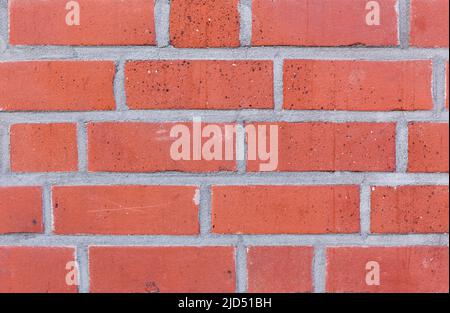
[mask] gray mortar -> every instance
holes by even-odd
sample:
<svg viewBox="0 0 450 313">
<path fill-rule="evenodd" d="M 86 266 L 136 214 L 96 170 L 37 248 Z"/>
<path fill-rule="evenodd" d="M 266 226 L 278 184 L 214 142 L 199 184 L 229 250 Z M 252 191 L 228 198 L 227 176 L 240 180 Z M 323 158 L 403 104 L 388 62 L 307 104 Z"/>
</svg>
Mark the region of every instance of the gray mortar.
<svg viewBox="0 0 450 313">
<path fill-rule="evenodd" d="M 65 236 L 50 234 L 14 234 L 0 236 L 0 245 L 5 246 L 68 246 L 91 245 L 114 246 L 144 246 L 148 247 L 157 246 L 225 246 L 231 245 L 236 246 L 324 246 L 328 247 L 335 246 L 362 246 L 366 247 L 389 246 L 415 246 L 419 245 L 442 246 L 448 246 L 449 234 L 430 234 L 382 235 L 371 235 L 365 238 L 358 234 L 307 235 L 218 235 L 210 234 L 206 236 L 143 236 L 139 235 L 133 236 L 127 236 L 119 235 L 115 236 L 95 235 L 69 235 Z"/>
<path fill-rule="evenodd" d="M 78 157 L 78 171 L 82 173 L 86 173 L 87 171 L 87 162 L 88 164 L 87 157 L 87 127 L 85 123 L 80 121 L 77 125 L 77 135 Z"/>
<path fill-rule="evenodd" d="M 282 58 L 278 56 L 276 56 L 275 55 L 273 67 L 274 65 L 274 107 L 276 112 L 282 112 L 283 110 L 283 100 L 284 96 L 283 89 L 284 88 L 283 83 L 284 83 L 283 78 L 283 65 L 284 63 Z"/>
<path fill-rule="evenodd" d="M 212 220 L 211 209 L 211 186 L 207 184 L 200 185 L 200 199 L 199 210 L 200 232 L 201 235 L 206 236 L 211 233 L 212 227 L 212 223 L 211 218 Z"/>
<path fill-rule="evenodd" d="M 0 54 L 0 61 L 46 60 L 50 59 L 63 60 L 172 60 L 180 59 L 199 60 L 272 60 L 278 57 L 284 59 L 307 59 L 340 60 L 431 60 L 436 57 L 448 60 L 448 48 L 417 48 L 401 49 L 393 47 L 326 47 L 322 48 L 312 47 L 252 47 L 228 48 L 192 49 L 167 47 L 161 48 L 149 46 L 106 47 L 75 47 L 53 46 L 11 46 Z"/>
<path fill-rule="evenodd" d="M 409 141 L 408 136 L 409 132 L 408 127 L 408 123 L 404 120 L 400 120 L 397 122 L 396 133 L 396 158 L 397 172 L 403 173 L 407 173 L 408 159 L 408 149 Z"/>
<path fill-rule="evenodd" d="M 9 173 L 10 169 L 9 143 L 10 141 L 9 124 L 5 123 L 0 118 L 0 154 L 1 152 L 0 159 L 0 171 L 1 175 Z M 0 178 L 1 180 L 1 176 L 0 174 Z"/>
<path fill-rule="evenodd" d="M 367 238 L 367 237 L 370 233 L 370 216 L 371 200 L 370 195 L 371 197 L 371 187 L 368 183 L 363 183 L 360 187 L 360 227 L 361 235 L 363 238 Z"/>
<path fill-rule="evenodd" d="M 116 62 L 115 66 L 116 72 L 115 70 L 114 83 L 114 91 L 116 106 L 116 110 L 119 111 L 127 111 L 128 109 L 126 102 L 125 79 L 125 61 L 121 60 L 118 62 Z"/>
<path fill-rule="evenodd" d="M 240 16 L 240 41 L 242 47 L 250 47 L 252 38 L 252 5 L 251 0 L 240 0 L 238 8 Z"/>
<path fill-rule="evenodd" d="M 239 235 L 237 247 L 235 251 L 236 257 L 235 255 L 236 261 L 236 292 L 243 293 L 247 292 L 248 285 L 247 260 L 247 246 L 243 242 L 243 237 Z"/>
<path fill-rule="evenodd" d="M 54 226 L 53 219 L 53 205 L 52 207 L 51 185 L 48 183 L 44 183 L 42 186 L 43 199 L 42 203 L 43 217 L 44 233 L 48 235 L 52 234 L 54 229 L 53 224 Z"/>
<path fill-rule="evenodd" d="M 155 0 L 155 9 L 154 7 L 155 19 L 156 40 L 158 48 L 168 47 L 170 44 L 169 26 L 170 24 L 169 20 L 170 14 L 170 0 Z"/>
<path fill-rule="evenodd" d="M 406 173 L 408 158 L 408 133 L 407 124 L 412 121 L 449 123 L 449 113 L 444 109 L 445 97 L 445 64 L 449 61 L 448 49 L 433 49 L 413 48 L 409 46 L 410 12 L 410 0 L 399 0 L 399 47 L 368 48 L 360 47 L 251 47 L 252 17 L 251 0 L 241 0 L 239 6 L 241 26 L 240 31 L 241 48 L 232 49 L 177 49 L 170 46 L 169 26 L 170 0 L 155 0 L 155 22 L 157 47 L 141 46 L 117 47 L 9 46 L 7 0 L 0 0 L 0 62 L 32 60 L 110 60 L 116 62 L 116 74 L 114 80 L 114 92 L 118 110 L 110 112 L 0 112 L 0 186 L 43 186 L 44 234 L 22 234 L 0 235 L 0 245 L 13 246 L 72 246 L 77 248 L 76 258 L 79 264 L 80 292 L 89 292 L 88 246 L 92 245 L 129 246 L 234 246 L 236 250 L 236 291 L 247 292 L 246 249 L 250 246 L 314 246 L 314 257 L 312 271 L 315 292 L 325 292 L 326 262 L 326 246 L 409 246 L 418 245 L 449 246 L 449 234 L 376 235 L 370 233 L 370 186 L 429 185 L 449 185 L 449 178 L 447 173 L 415 174 Z M 246 173 L 245 162 L 240 162 L 236 173 L 210 173 L 202 174 L 180 173 L 87 173 L 87 142 L 86 123 L 92 121 L 120 121 L 165 122 L 190 121 L 195 117 L 201 117 L 204 122 L 237 122 L 242 125 L 245 121 L 278 122 L 397 122 L 397 173 L 306 172 L 302 173 Z M 283 111 L 283 62 L 287 59 L 359 60 L 433 60 L 433 97 L 435 108 L 432 112 L 385 112 Z M 161 59 L 230 60 L 274 60 L 274 96 L 275 110 L 211 111 L 206 110 L 140 111 L 130 111 L 126 105 L 124 68 L 126 60 L 157 60 Z M 198 186 L 200 190 L 199 218 L 200 236 L 105 236 L 101 235 L 61 236 L 53 234 L 51 191 L 52 185 L 181 185 Z M 350 184 L 360 185 L 361 234 L 307 235 L 211 235 L 211 185 L 321 185 Z M 16 123 L 46 123 L 50 122 L 72 122 L 77 124 L 79 163 L 80 171 L 76 173 L 12 173 L 10 167 L 9 152 L 9 127 Z"/>
<path fill-rule="evenodd" d="M 1 0 L 0 3 L 0 54 L 4 52 L 8 47 L 8 40 L 9 42 L 8 35 L 8 6 L 7 1 L 3 0 Z"/>
<path fill-rule="evenodd" d="M 88 246 L 85 244 L 79 244 L 76 248 L 76 261 L 78 266 L 79 292 L 82 293 L 88 293 L 89 291 L 89 281 L 90 283 L 89 274 L 89 267 L 88 250 Z"/>
<path fill-rule="evenodd" d="M 326 248 L 321 244 L 316 244 L 314 249 L 314 253 L 312 271 L 312 275 L 314 290 L 314 292 L 319 293 L 324 293 L 326 289 L 325 290 L 326 280 Z"/>
<path fill-rule="evenodd" d="M 185 186 L 222 185 L 306 185 L 310 184 L 321 185 L 352 184 L 357 185 L 366 184 L 375 186 L 424 185 L 448 185 L 449 178 L 447 173 L 384 173 L 372 172 L 368 173 L 346 172 L 303 172 L 261 173 L 249 173 L 243 174 L 231 172 L 205 173 L 189 173 L 166 172 L 162 173 L 11 173 L 0 176 L 0 186 L 25 186 L 42 185 L 47 182 L 53 185 L 65 185 L 69 186 L 80 185 L 177 185 Z"/>
<path fill-rule="evenodd" d="M 410 10 L 411 6 L 410 4 L 410 0 L 399 0 L 397 6 L 398 6 L 399 22 L 399 37 L 400 47 L 403 49 L 408 49 L 410 45 L 409 43 L 410 37 L 409 33 L 410 31 Z"/>
<path fill-rule="evenodd" d="M 448 84 L 447 80 L 446 69 L 448 61 L 448 57 L 447 59 L 438 56 L 434 58 L 433 67 L 433 93 L 435 105 L 435 110 L 437 114 L 441 113 L 446 112 L 446 105 L 445 107 L 447 89 L 446 91 L 446 84 Z"/>
</svg>

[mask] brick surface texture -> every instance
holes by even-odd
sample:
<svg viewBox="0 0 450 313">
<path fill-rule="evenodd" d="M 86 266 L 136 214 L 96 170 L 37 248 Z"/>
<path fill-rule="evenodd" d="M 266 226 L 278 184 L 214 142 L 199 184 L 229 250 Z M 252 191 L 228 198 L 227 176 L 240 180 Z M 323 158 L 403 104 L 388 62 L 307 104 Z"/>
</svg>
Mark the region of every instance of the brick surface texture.
<svg viewBox="0 0 450 313">
<path fill-rule="evenodd" d="M 98 293 L 235 292 L 240 293 L 449 292 L 449 21 L 449 0 L 91 0 L 0 0 L 0 292 Z M 276 166 L 270 169 L 273 153 L 277 151 Z M 188 134 L 187 143 L 178 136 Z M 261 136 L 269 128 L 271 135 Z"/>
</svg>

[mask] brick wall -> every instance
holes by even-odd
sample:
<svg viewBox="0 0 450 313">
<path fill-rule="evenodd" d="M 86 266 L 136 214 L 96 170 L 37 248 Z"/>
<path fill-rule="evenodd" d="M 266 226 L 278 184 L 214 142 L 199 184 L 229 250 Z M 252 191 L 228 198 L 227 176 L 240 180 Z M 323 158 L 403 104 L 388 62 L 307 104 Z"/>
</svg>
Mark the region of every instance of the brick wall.
<svg viewBox="0 0 450 313">
<path fill-rule="evenodd" d="M 449 292 L 449 231 L 448 28 L 449 0 L 275 0 L 104 0 L 59 1 L 0 0 L 0 292 L 423 292 Z M 170 157 L 170 127 L 180 123 L 192 130 L 193 118 L 201 118 L 205 125 L 276 125 L 279 130 L 279 164 L 274 172 L 262 172 L 259 166 L 265 160 L 177 161 Z M 367 273 L 379 265 L 382 282 L 372 285 L 366 283 Z M 80 21 L 75 14 L 77 2 L 80 6 Z"/>
</svg>

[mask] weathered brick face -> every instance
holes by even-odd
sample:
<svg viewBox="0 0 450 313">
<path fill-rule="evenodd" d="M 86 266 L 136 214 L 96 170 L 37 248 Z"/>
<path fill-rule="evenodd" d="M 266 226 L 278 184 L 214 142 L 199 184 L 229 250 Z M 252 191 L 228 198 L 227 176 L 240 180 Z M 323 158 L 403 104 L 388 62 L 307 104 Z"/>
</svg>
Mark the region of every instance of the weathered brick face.
<svg viewBox="0 0 450 313">
<path fill-rule="evenodd" d="M 110 45 L 155 45 L 154 0 L 101 1 L 93 0 L 87 0 L 79 1 L 81 15 L 79 25 L 75 27 L 62 27 L 63 17 L 67 15 L 66 6 L 71 4 L 68 0 L 64 3 L 58 0 L 53 0 L 42 2 L 22 0 L 10 1 L 10 23 L 11 27 L 10 36 L 10 43 L 16 45 L 74 45 L 87 46 Z"/>
<path fill-rule="evenodd" d="M 367 292 L 449 292 L 449 176 L 449 57 L 449 0 L 441 0 L 102 0 L 0 0 L 0 292 L 140 292 L 248 292 L 252 293 Z"/>
<path fill-rule="evenodd" d="M 326 0 L 318 1 L 298 0 L 294 1 L 288 0 L 269 1 L 261 0 L 253 0 L 253 21 L 252 44 L 256 46 L 350 46 L 355 45 L 378 46 L 398 46 L 398 22 L 396 10 L 397 0 L 385 0 L 377 1 L 380 6 L 380 17 L 384 22 L 374 29 L 363 22 L 369 1 L 363 0 Z"/>
</svg>

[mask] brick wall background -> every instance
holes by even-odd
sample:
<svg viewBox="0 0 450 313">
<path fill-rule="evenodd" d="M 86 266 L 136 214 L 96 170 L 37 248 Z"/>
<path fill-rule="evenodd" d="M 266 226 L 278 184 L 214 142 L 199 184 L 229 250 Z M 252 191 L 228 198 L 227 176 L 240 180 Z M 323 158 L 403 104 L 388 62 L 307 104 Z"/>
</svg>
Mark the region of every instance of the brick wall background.
<svg viewBox="0 0 450 313">
<path fill-rule="evenodd" d="M 449 214 L 448 185 L 448 0 L 377 0 L 381 7 L 381 26 L 365 25 L 366 0 L 253 0 L 206 0 L 137 0 L 117 1 L 81 0 L 81 26 L 66 26 L 65 0 L 38 1 L 14 0 L 0 2 L 0 292 L 34 291 L 43 292 L 198 292 L 359 292 L 448 292 L 449 263 L 448 244 Z M 189 126 L 195 116 L 207 123 L 276 124 L 280 127 L 280 163 L 277 172 L 259 173 L 258 161 L 177 162 L 170 159 L 168 132 L 173 123 L 185 122 Z M 366 264 L 371 260 L 381 264 L 381 286 L 365 285 Z M 79 263 L 79 286 L 66 285 L 66 262 L 73 260 Z"/>
</svg>

